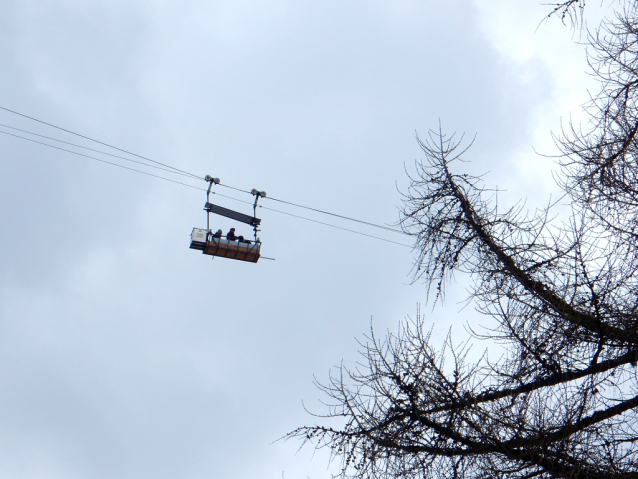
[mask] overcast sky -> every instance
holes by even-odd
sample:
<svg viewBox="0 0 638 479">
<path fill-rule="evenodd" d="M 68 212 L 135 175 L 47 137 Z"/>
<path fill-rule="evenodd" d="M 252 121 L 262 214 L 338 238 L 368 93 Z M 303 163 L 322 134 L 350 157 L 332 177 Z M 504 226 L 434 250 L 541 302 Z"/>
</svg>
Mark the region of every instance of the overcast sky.
<svg viewBox="0 0 638 479">
<path fill-rule="evenodd" d="M 261 208 L 263 254 L 276 260 L 251 264 L 206 256 L 188 248 L 191 228 L 206 227 L 203 192 L 0 134 L 0 478 L 139 478 L 328 478 L 331 471 L 325 455 L 298 449 L 299 443 L 273 442 L 295 427 L 315 422 L 303 409 L 323 412 L 312 378 L 325 379 L 331 366 L 357 361 L 357 343 L 373 324 L 377 331 L 393 330 L 427 298 L 423 284 L 411 284 L 411 249 Z M 381 224 L 396 223 L 410 165 L 422 156 L 414 137 L 442 124 L 444 131 L 476 136 L 467 171 L 487 173 L 486 183 L 506 190 L 505 201 L 527 198 L 530 205 L 545 203 L 554 189 L 551 178 L 552 160 L 535 155 L 533 148 L 552 154 L 551 131 L 579 110 L 589 87 L 584 52 L 571 31 L 558 22 L 540 23 L 548 8 L 533 0 L 322 0 L 107 1 L 49 0 L 0 0 L 0 105 L 204 177 L 208 173 L 237 188 L 265 190 L 269 196 Z M 469 309 L 459 312 L 465 284 L 457 284 L 443 307 L 424 307 L 427 320 L 441 337 L 450 328 L 461 337 L 465 321 L 481 321 Z M 410 245 L 411 238 L 264 200 L 265 206 Z M 96 148 L 102 147 L 1 110 L 0 123 Z M 249 234 L 245 226 L 215 217 L 212 227 Z M 251 205 L 216 196 L 217 204 L 251 214 Z M 248 202 L 250 195 L 218 187 L 215 191 Z M 185 179 L 201 188 L 206 183 Z"/>
</svg>

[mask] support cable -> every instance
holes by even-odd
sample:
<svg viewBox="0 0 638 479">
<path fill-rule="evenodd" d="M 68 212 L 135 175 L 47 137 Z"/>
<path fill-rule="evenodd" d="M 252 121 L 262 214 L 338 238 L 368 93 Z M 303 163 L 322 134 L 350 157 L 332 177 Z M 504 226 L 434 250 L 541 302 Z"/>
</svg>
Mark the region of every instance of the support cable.
<svg viewBox="0 0 638 479">
<path fill-rule="evenodd" d="M 263 206 L 259 206 L 259 207 L 282 214 L 306 220 L 307 221 L 324 225 L 334 228 L 365 236 L 402 246 L 407 247 L 412 249 L 413 246 L 368 234 L 342 227 L 312 219 L 290 213 L 268 207 Z"/>
<path fill-rule="evenodd" d="M 332 216 L 363 224 L 387 230 L 389 231 L 406 235 L 410 235 L 405 232 L 391 227 L 368 222 L 349 217 L 310 207 L 301 205 L 271 197 L 268 197 L 267 199 L 286 204 L 309 210 Z"/>
<path fill-rule="evenodd" d="M 121 156 L 112 154 L 107 152 L 90 148 L 43 135 L 3 124 L 0 124 L 0 127 L 8 128 L 14 130 L 61 143 L 97 153 L 120 159 L 141 165 L 167 172 L 184 176 L 191 178 L 201 179 L 203 178 L 195 177 L 189 173 L 184 173 L 146 163 Z M 0 131 L 1 133 L 29 141 L 35 142 L 45 146 L 55 148 L 55 146 L 51 145 L 24 137 L 6 132 Z M 68 149 L 63 151 L 69 151 Z"/>
<path fill-rule="evenodd" d="M 86 139 L 111 148 L 163 166 L 182 173 L 199 179 L 203 179 L 203 177 L 181 170 L 171 166 L 134 153 L 95 139 L 46 122 L 7 108 L 0 105 L 0 109 L 11 113 L 37 122 L 82 138 Z"/>
<path fill-rule="evenodd" d="M 328 215 L 370 226 L 401 234 L 408 235 L 408 233 L 385 225 L 381 225 L 349 217 L 310 207 L 279 199 L 269 196 L 264 199 L 274 201 L 309 210 Z M 241 192 L 250 194 L 250 192 L 242 189 L 223 184 L 218 185 Z"/>
<path fill-rule="evenodd" d="M 70 150 L 45 143 L 10 133 L 1 131 L 0 133 L 35 143 L 50 147 L 51 148 L 67 152 L 75 155 L 80 156 L 114 166 L 150 176 L 174 183 L 186 186 L 195 189 L 206 191 L 206 188 L 201 188 L 181 182 L 163 177 L 157 175 L 133 168 L 122 165 L 102 159 Z M 163 170 L 167 172 L 171 170 Z"/>
<path fill-rule="evenodd" d="M 106 143 L 55 125 L 7 108 L 0 105 L 0 109 L 8 112 L 74 135 L 154 163 L 165 168 L 147 164 L 142 162 L 75 144 L 6 125 L 0 124 L 0 126 L 72 146 L 103 154 L 170 173 L 182 175 L 194 179 L 205 181 L 204 177 L 182 170 Z M 1 133 L 45 146 L 74 154 L 80 156 L 161 179 L 199 190 L 206 191 L 206 189 L 198 187 L 111 162 L 28 138 L 6 132 L 0 131 Z M 407 232 L 385 225 L 377 224 L 307 206 L 271 197 L 265 197 L 268 199 L 285 204 L 327 215 L 397 233 L 410 236 Z M 351 232 L 406 246 L 406 245 L 348 229 L 296 215 L 260 205 L 259 207 L 269 209 L 273 211 Z M 224 184 L 219 185 L 242 193 L 251 194 L 250 191 Z"/>
</svg>

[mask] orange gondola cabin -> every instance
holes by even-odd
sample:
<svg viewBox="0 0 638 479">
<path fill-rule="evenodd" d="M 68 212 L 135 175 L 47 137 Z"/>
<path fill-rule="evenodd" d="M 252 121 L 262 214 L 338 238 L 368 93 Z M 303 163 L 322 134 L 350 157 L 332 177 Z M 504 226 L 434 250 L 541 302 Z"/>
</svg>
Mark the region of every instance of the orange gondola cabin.
<svg viewBox="0 0 638 479">
<path fill-rule="evenodd" d="M 203 254 L 256 263 L 260 257 L 261 241 L 251 242 L 246 242 L 232 241 L 222 238 L 213 237 L 210 231 L 204 229 L 194 228 L 192 229 L 190 249 L 202 250 Z"/>
</svg>

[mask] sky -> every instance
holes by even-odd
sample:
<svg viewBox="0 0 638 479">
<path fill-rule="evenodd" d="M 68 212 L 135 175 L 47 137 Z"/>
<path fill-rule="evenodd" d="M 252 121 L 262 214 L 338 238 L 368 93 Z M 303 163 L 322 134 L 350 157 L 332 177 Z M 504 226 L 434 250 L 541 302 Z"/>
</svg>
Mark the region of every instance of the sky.
<svg viewBox="0 0 638 479">
<path fill-rule="evenodd" d="M 382 238 L 376 239 L 262 208 L 262 255 L 276 259 L 253 264 L 206 256 L 188 247 L 192 227 L 205 227 L 205 192 L 0 134 L 0 478 L 109 478 L 327 478 L 337 470 L 324 452 L 277 440 L 294 428 L 319 421 L 307 412 L 325 412 L 313 380 L 325 381 L 332 367 L 357 364 L 358 344 L 373 326 L 378 335 L 393 330 L 420 305 L 439 339 L 451 328 L 454 339 L 464 337 L 464 324 L 488 321 L 459 304 L 467 286 L 460 277 L 441 306 L 429 304 L 425 284 L 412 281 L 412 238 L 275 202 L 271 197 L 383 225 L 395 225 L 413 162 L 423 158 L 415 138 L 437 129 L 475 140 L 463 168 L 485 176 L 486 185 L 500 187 L 504 203 L 526 199 L 529 206 L 544 205 L 556 191 L 552 178 L 555 161 L 534 152 L 555 153 L 550 134 L 571 118 L 581 122 L 580 106 L 595 85 L 585 73 L 586 57 L 578 35 L 558 21 L 542 22 L 548 8 L 530 0 L 406 0 L 292 1 L 274 0 L 154 1 L 0 0 L 0 102 L 1 106 L 198 175 L 211 174 L 232 187 L 267 191 L 263 206 Z M 103 150 L 107 148 L 0 109 L 0 124 Z M 215 186 L 216 204 L 251 214 L 250 194 Z M 216 216 L 210 227 L 250 234 L 246 227 Z M 200 188 L 206 183 L 158 173 Z"/>
</svg>

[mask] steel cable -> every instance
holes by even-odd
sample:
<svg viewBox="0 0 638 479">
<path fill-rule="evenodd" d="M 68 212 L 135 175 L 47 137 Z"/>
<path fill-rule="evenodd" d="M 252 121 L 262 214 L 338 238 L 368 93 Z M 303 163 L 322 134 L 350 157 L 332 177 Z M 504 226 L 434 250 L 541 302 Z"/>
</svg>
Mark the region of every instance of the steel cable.
<svg viewBox="0 0 638 479">
<path fill-rule="evenodd" d="M 7 128 L 61 143 L 91 151 L 170 173 L 176 174 L 203 181 L 204 177 L 168 165 L 89 137 L 1 106 L 0 109 L 94 142 L 164 167 L 164 168 L 128 158 L 68 142 L 11 126 L 0 124 L 1 127 Z M 0 133 L 80 156 L 125 169 L 202 191 L 206 191 L 206 189 L 122 165 L 32 139 L 0 130 Z M 271 197 L 264 197 L 266 199 L 346 220 L 400 234 L 409 235 L 405 232 L 386 225 L 381 225 L 315 208 Z M 260 205 L 259 207 L 290 216 L 335 228 L 407 247 L 412 246 L 338 226 Z M 223 187 L 247 194 L 252 194 L 249 191 L 226 184 L 218 184 Z M 212 193 L 248 204 L 252 203 L 210 191 Z"/>
</svg>

